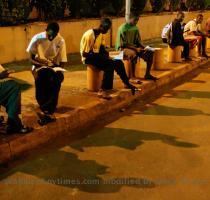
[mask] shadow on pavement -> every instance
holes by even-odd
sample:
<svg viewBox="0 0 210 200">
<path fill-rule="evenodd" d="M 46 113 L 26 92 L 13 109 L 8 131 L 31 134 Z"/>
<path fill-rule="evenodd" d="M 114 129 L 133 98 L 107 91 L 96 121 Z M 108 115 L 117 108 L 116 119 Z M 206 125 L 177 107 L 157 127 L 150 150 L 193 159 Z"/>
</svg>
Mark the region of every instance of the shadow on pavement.
<svg viewBox="0 0 210 200">
<path fill-rule="evenodd" d="M 77 155 L 67 152 L 61 151 L 57 151 L 52 153 L 45 155 L 35 160 L 29 161 L 26 163 L 13 169 L 3 176 L 4 175 L 0 175 L 1 179 L 8 177 L 7 181 L 14 180 L 11 178 L 19 175 L 15 173 L 20 173 L 26 183 L 32 183 L 41 185 L 42 184 L 50 184 L 67 187 L 73 188 L 77 188 L 82 191 L 93 193 L 112 193 L 117 192 L 124 186 L 128 186 L 138 188 L 152 188 L 156 185 L 151 181 L 146 179 L 130 177 L 122 178 L 103 179 L 99 176 L 109 173 L 107 172 L 108 166 L 101 165 L 92 160 L 80 160 Z M 23 174 L 29 174 L 35 176 L 40 179 L 37 179 L 32 180 Z"/>
<path fill-rule="evenodd" d="M 162 96 L 164 97 L 173 98 L 184 99 L 199 98 L 206 98 L 210 99 L 210 92 L 204 91 L 191 91 L 187 90 L 189 91 L 185 90 L 173 90 L 171 91 L 170 91 L 167 93 L 171 96 L 165 95 L 167 96 Z"/>
<path fill-rule="evenodd" d="M 174 146 L 188 148 L 192 148 L 199 147 L 199 145 L 182 141 L 178 141 L 178 138 L 171 136 L 158 133 L 150 132 L 139 131 L 127 129 L 109 128 L 105 128 L 100 131 L 94 134 L 88 136 L 88 137 L 81 140 L 70 145 L 73 148 L 80 151 L 84 151 L 84 148 L 89 147 L 99 147 L 112 146 L 116 146 L 122 148 L 131 150 L 135 150 L 138 146 L 143 145 L 145 141 L 158 140 L 159 140 L 166 144 Z"/>
<path fill-rule="evenodd" d="M 178 116 L 186 116 L 203 115 L 210 115 L 208 114 L 207 114 L 202 111 L 194 109 L 182 108 L 169 107 L 169 106 L 160 105 L 153 103 L 152 103 L 150 108 L 147 109 L 140 114 L 145 115 L 161 115 Z"/>
</svg>

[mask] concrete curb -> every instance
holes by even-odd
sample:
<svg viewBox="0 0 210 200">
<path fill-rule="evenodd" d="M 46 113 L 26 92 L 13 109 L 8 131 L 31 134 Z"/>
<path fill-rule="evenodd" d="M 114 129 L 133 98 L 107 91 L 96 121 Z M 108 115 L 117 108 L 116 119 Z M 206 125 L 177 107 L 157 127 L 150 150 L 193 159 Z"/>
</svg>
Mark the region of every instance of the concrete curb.
<svg viewBox="0 0 210 200">
<path fill-rule="evenodd" d="M 119 109 L 137 99 L 141 99 L 145 95 L 166 85 L 172 83 L 172 82 L 197 68 L 203 65 L 210 63 L 210 61 L 204 60 L 196 61 L 179 66 L 175 68 L 170 71 L 163 72 L 159 77 L 160 78 L 156 83 L 152 82 L 145 82 L 141 87 L 143 92 L 139 93 L 134 96 L 131 95 L 130 91 L 126 90 L 122 90 L 116 93 L 116 94 L 111 101 L 102 100 L 99 102 L 93 102 L 84 107 L 80 107 L 70 112 L 65 114 L 65 116 L 58 119 L 56 123 L 49 124 L 48 126 L 40 127 L 39 129 L 35 129 L 32 133 L 15 138 L 13 140 L 0 144 L 0 164 L 8 161 L 20 156 L 21 154 L 34 148 L 44 144 L 54 139 L 59 136 L 66 135 L 70 135 L 81 130 L 84 126 L 89 125 L 94 122 L 94 120 L 108 113 L 112 112 L 117 109 Z"/>
</svg>

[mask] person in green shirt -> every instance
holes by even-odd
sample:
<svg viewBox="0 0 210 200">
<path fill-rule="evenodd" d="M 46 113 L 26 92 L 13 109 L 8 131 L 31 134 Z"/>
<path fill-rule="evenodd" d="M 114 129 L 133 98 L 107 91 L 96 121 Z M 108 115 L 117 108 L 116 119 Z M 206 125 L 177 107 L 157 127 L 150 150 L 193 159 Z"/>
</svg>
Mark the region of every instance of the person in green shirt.
<svg viewBox="0 0 210 200">
<path fill-rule="evenodd" d="M 158 79 L 150 74 L 150 73 L 153 62 L 154 49 L 153 51 L 153 49 L 149 47 L 145 47 L 141 42 L 141 38 L 139 30 L 137 26 L 138 20 L 139 20 L 139 16 L 138 16 L 131 14 L 130 19 L 129 21 L 121 25 L 118 30 L 116 43 L 115 48 L 116 46 L 116 50 L 123 50 L 124 52 L 124 59 L 128 59 L 131 60 L 132 65 L 133 77 L 135 77 L 135 68 L 137 61 L 138 58 L 142 58 L 147 64 L 146 71 L 144 78 L 147 80 L 152 80 L 156 81 Z"/>
<path fill-rule="evenodd" d="M 0 105 L 4 106 L 8 115 L 8 117 L 6 127 L 6 133 L 9 134 L 17 133 L 24 134 L 31 132 L 34 128 L 24 126 L 22 123 L 20 117 L 19 119 L 19 115 L 21 112 L 21 94 L 20 85 L 15 81 L 10 78 L 9 77 L 10 71 L 6 69 L 4 69 L 0 64 Z M 1 116 L 1 124 L 3 120 Z"/>
</svg>

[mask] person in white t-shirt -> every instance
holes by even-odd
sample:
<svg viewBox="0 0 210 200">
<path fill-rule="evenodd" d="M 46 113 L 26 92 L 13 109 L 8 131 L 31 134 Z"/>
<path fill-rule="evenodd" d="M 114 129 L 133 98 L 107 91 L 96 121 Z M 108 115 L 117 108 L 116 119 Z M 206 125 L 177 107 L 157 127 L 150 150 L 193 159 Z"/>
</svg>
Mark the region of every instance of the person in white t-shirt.
<svg viewBox="0 0 210 200">
<path fill-rule="evenodd" d="M 59 33 L 59 26 L 57 22 L 52 22 L 48 24 L 46 31 L 35 35 L 30 42 L 29 47 L 28 45 L 27 51 L 30 55 L 30 60 L 33 65 L 32 70 L 35 80 L 36 94 L 36 98 L 42 112 L 37 114 L 40 116 L 39 125 L 43 125 L 56 120 L 53 114 L 55 111 L 57 106 L 59 93 L 62 81 L 63 81 L 64 77 L 62 72 L 53 70 L 53 68 L 58 67 L 63 68 L 67 61 L 66 48 L 65 40 L 63 38 Z"/>
<path fill-rule="evenodd" d="M 196 19 L 190 21 L 185 25 L 184 30 L 184 36 L 185 40 L 190 41 L 197 40 L 198 43 L 199 53 L 202 56 L 208 58 L 208 55 L 206 53 L 206 34 L 202 32 L 201 23 L 202 25 L 203 20 L 203 16 L 202 14 L 198 14 L 196 18 Z"/>
</svg>

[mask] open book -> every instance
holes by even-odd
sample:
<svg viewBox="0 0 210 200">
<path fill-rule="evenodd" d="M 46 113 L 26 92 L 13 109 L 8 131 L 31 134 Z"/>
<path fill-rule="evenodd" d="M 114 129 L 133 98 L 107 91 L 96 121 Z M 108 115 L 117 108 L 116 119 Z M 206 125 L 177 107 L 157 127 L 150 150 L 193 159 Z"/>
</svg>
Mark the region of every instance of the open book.
<svg viewBox="0 0 210 200">
<path fill-rule="evenodd" d="M 145 50 L 147 50 L 155 52 L 155 48 L 148 46 L 147 47 L 146 45 Z"/>
<path fill-rule="evenodd" d="M 67 71 L 63 68 L 59 67 L 52 67 L 44 66 L 36 69 L 36 68 L 33 64 L 32 69 L 32 71 L 34 71 L 38 72 L 40 69 L 47 68 L 54 70 L 56 72 L 61 71 L 59 72 L 63 72 Z"/>
<path fill-rule="evenodd" d="M 5 68 L 0 64 L 0 73 L 4 71 L 7 71 L 8 74 L 15 73 L 15 70 L 12 70 Z"/>
<path fill-rule="evenodd" d="M 124 52 L 122 51 L 111 51 L 113 52 L 109 52 L 110 59 L 111 58 L 114 60 L 123 60 Z"/>
</svg>

